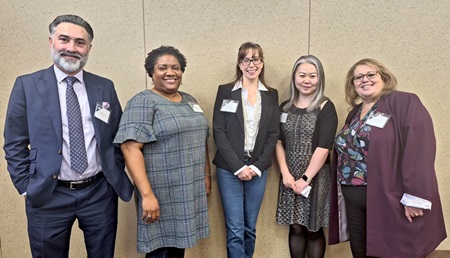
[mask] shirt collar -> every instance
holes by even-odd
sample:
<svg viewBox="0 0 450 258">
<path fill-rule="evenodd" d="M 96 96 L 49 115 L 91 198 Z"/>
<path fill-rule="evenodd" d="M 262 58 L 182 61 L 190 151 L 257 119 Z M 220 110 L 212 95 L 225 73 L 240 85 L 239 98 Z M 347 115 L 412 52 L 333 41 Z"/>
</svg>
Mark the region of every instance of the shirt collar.
<svg viewBox="0 0 450 258">
<path fill-rule="evenodd" d="M 235 90 L 241 89 L 243 88 L 242 84 L 242 80 L 240 80 L 236 82 L 232 90 L 233 91 L 237 91 Z M 258 90 L 261 91 L 268 91 L 268 90 L 261 81 L 258 80 Z"/>
<path fill-rule="evenodd" d="M 62 71 L 55 65 L 53 65 L 55 74 L 56 76 L 57 82 L 60 83 L 65 79 L 68 75 Z M 83 70 L 80 70 L 77 74 L 73 75 L 79 80 L 79 82 L 83 83 Z"/>
</svg>

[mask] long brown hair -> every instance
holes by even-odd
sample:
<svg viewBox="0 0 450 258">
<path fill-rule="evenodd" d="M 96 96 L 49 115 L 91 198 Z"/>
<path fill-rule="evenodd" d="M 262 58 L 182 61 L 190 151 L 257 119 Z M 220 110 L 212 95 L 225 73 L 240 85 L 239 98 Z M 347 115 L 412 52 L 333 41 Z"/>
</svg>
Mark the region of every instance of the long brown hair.
<svg viewBox="0 0 450 258">
<path fill-rule="evenodd" d="M 241 45 L 238 52 L 236 67 L 236 73 L 234 79 L 231 83 L 235 83 L 240 80 L 242 79 L 243 73 L 240 68 L 239 65 L 244 58 L 246 57 L 247 53 L 252 49 L 254 53 L 258 53 L 258 54 L 264 64 L 264 54 L 262 49 L 260 45 L 256 43 L 250 42 L 246 42 Z M 261 71 L 258 78 L 260 82 L 264 84 L 268 89 L 269 87 L 266 83 L 264 77 L 265 65 L 261 70 Z"/>
</svg>

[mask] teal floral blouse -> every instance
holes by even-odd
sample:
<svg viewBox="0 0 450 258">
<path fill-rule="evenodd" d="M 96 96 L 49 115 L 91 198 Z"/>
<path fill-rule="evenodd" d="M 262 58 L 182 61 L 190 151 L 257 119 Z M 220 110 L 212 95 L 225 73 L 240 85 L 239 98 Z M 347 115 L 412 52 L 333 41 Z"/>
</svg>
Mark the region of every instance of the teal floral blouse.
<svg viewBox="0 0 450 258">
<path fill-rule="evenodd" d="M 378 103 L 375 103 L 367 114 L 360 120 L 361 111 L 361 107 L 351 120 L 350 124 L 346 124 L 342 130 L 337 135 L 335 139 L 335 147 L 338 155 L 337 160 L 337 174 L 338 182 L 343 185 L 349 185 L 358 186 L 367 184 L 367 167 L 366 160 L 370 137 L 371 126 L 366 124 L 367 119 L 371 116 L 376 109 Z"/>
</svg>

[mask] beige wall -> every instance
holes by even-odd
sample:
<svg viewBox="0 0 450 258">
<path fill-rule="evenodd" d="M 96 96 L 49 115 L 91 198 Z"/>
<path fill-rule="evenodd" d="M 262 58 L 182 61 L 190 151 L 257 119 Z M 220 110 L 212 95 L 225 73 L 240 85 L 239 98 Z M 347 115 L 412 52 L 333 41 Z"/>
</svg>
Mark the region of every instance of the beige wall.
<svg viewBox="0 0 450 258">
<path fill-rule="evenodd" d="M 191 93 L 197 98 L 210 122 L 217 85 L 232 80 L 238 46 L 245 41 L 258 41 L 265 51 L 266 77 L 270 85 L 280 91 L 280 100 L 287 98 L 290 72 L 294 61 L 301 55 L 310 53 L 319 57 L 324 64 L 327 78 L 326 94 L 336 103 L 341 126 L 346 113 L 343 91 L 343 81 L 346 72 L 353 63 L 364 57 L 374 57 L 385 63 L 399 79 L 399 89 L 418 94 L 433 117 L 438 143 L 438 153 L 436 166 L 446 221 L 450 226 L 450 196 L 448 167 L 450 152 L 450 125 L 447 120 L 450 95 L 450 55 L 449 46 L 450 2 L 446 0 L 422 1 L 414 0 L 381 1 L 371 0 L 352 1 L 300 0 L 275 1 L 271 0 L 248 1 L 228 0 L 148 1 L 96 1 L 82 0 L 69 2 L 0 0 L 0 132 L 3 136 L 4 117 L 10 90 L 16 76 L 50 66 L 47 25 L 59 14 L 72 13 L 82 16 L 93 26 L 95 33 L 93 47 L 86 70 L 111 78 L 115 83 L 122 104 L 150 84 L 143 67 L 144 60 L 148 51 L 163 44 L 176 46 L 189 59 L 181 90 Z M 29 257 L 28 243 L 23 198 L 18 195 L 10 180 L 4 159 L 0 159 L 0 258 Z M 275 220 L 279 172 L 272 167 L 258 225 L 258 236 L 255 257 L 272 258 L 289 257 L 287 246 L 287 227 L 276 225 Z M 224 226 L 220 200 L 215 177 L 213 172 L 213 190 L 209 199 L 211 231 L 210 237 L 188 251 L 186 257 L 226 257 Z M 136 232 L 134 203 L 120 203 L 116 257 L 144 257 L 136 253 Z M 75 225 L 71 248 L 71 257 L 85 257 L 82 235 Z M 326 257 L 350 257 L 348 243 L 328 248 Z M 450 250 L 450 240 L 446 240 L 437 249 Z M 215 148 L 211 137 L 210 142 L 211 159 Z M 4 138 L 0 137 L 0 146 Z"/>
</svg>

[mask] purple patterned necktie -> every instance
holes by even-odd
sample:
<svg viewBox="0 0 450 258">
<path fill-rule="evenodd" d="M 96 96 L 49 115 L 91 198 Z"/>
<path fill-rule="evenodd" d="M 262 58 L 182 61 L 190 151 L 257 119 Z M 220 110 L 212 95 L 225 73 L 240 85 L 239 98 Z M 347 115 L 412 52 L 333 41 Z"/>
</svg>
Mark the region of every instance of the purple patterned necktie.
<svg viewBox="0 0 450 258">
<path fill-rule="evenodd" d="M 69 132 L 70 159 L 71 169 L 75 172 L 79 174 L 84 172 L 88 165 L 87 158 L 84 135 L 82 120 L 81 111 L 77 96 L 73 88 L 73 84 L 77 81 L 77 78 L 69 76 L 65 78 L 67 84 L 66 97 L 67 112 Z"/>
</svg>

